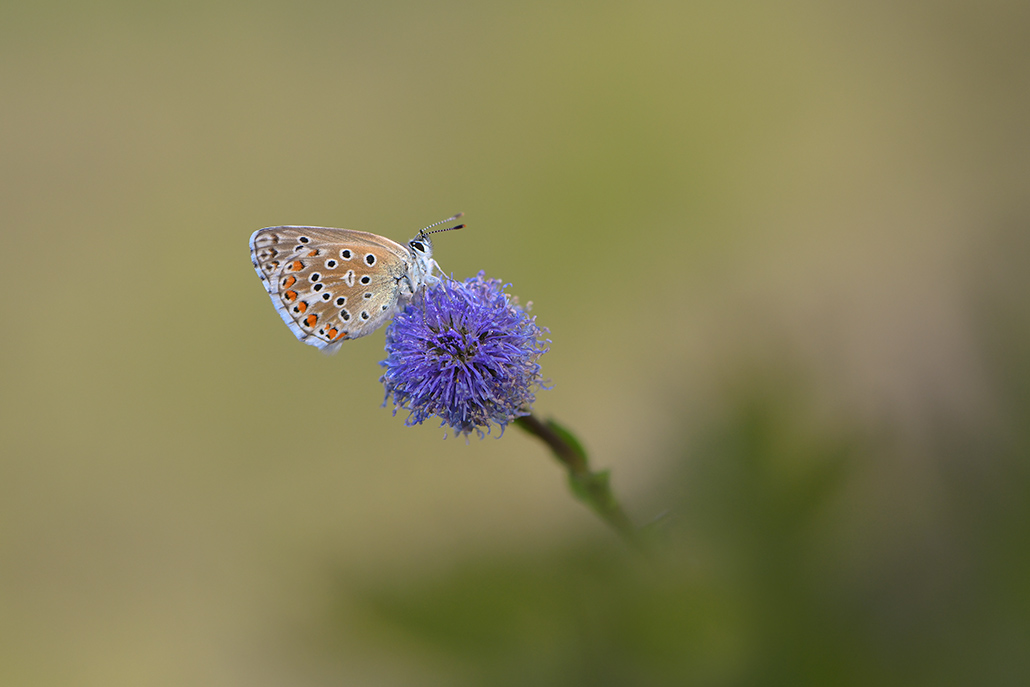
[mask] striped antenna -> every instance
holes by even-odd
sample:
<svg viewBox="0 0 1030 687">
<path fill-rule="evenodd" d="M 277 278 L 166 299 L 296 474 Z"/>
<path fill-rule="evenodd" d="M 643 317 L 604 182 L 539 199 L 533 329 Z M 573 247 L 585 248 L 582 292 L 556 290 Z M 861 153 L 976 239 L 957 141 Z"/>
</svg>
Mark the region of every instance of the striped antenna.
<svg viewBox="0 0 1030 687">
<path fill-rule="evenodd" d="M 460 229 L 465 227 L 465 224 L 461 224 L 443 229 L 438 229 L 434 231 L 427 231 L 427 230 L 445 223 L 453 221 L 463 216 L 464 213 L 458 213 L 458 214 L 430 225 L 424 228 L 418 232 L 418 235 L 424 238 L 430 234 Z"/>
</svg>

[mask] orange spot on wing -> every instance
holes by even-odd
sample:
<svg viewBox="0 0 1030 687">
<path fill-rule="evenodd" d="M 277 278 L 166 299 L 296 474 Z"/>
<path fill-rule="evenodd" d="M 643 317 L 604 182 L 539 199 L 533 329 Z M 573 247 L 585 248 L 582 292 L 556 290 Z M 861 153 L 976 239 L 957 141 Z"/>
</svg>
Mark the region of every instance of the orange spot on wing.
<svg viewBox="0 0 1030 687">
<path fill-rule="evenodd" d="M 284 296 L 288 301 L 293 302 L 297 297 L 297 292 L 289 290 L 284 293 Z"/>
<path fill-rule="evenodd" d="M 289 288 L 293 286 L 296 282 L 296 277 L 295 277 L 291 275 L 284 282 L 284 287 Z"/>
<path fill-rule="evenodd" d="M 302 270 L 304 266 L 302 262 L 298 260 L 294 260 L 290 265 L 289 269 L 293 271 L 298 271 Z"/>
<path fill-rule="evenodd" d="M 318 317 L 316 314 L 312 313 L 305 318 L 305 323 L 310 327 L 314 327 L 317 322 Z"/>
<path fill-rule="evenodd" d="M 303 301 L 300 301 L 297 306 L 297 309 L 298 307 L 300 313 L 304 313 L 306 311 L 307 307 L 307 303 Z"/>
<path fill-rule="evenodd" d="M 314 257 L 318 256 L 320 251 L 316 249 L 314 250 L 313 250 L 308 253 L 308 257 Z"/>
<path fill-rule="evenodd" d="M 331 340 L 335 339 L 338 333 L 338 330 L 334 328 L 330 328 L 327 333 L 327 337 Z"/>
</svg>

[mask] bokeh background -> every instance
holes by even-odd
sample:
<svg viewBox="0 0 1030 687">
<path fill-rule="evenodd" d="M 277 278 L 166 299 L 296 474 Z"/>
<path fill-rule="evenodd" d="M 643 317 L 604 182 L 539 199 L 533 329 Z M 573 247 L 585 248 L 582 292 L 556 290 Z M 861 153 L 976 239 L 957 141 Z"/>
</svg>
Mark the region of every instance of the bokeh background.
<svg viewBox="0 0 1030 687">
<path fill-rule="evenodd" d="M 372 3 L 110 2 L 0 4 L 0 213 L 8 290 L 0 303 L 0 685 L 1013 685 L 1030 683 L 1030 8 L 1026 2 L 676 2 Z M 275 313 L 249 263 L 248 236 L 263 225 L 312 224 L 370 230 L 399 240 L 459 210 L 470 226 L 435 241 L 440 265 L 459 278 L 480 271 L 505 280 L 551 332 L 552 347 L 541 363 L 552 384 L 535 406 L 577 432 L 637 523 L 650 523 L 663 543 L 652 561 L 642 561 L 568 493 L 559 466 L 519 430 L 466 443 L 431 425 L 409 428 L 380 405 L 383 332 L 348 344 L 333 358 L 297 342 Z"/>
</svg>

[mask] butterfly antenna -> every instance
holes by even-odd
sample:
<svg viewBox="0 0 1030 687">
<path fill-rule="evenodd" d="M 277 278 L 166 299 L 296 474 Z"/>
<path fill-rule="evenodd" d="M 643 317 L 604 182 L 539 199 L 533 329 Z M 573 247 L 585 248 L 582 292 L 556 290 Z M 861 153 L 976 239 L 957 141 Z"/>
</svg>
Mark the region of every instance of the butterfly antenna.
<svg viewBox="0 0 1030 687">
<path fill-rule="evenodd" d="M 454 230 L 460 229 L 465 227 L 465 224 L 461 224 L 443 229 L 438 229 L 434 231 L 426 231 L 432 228 L 457 219 L 463 216 L 464 213 L 458 213 L 458 214 L 430 225 L 424 228 L 417 233 L 424 238 L 430 234 Z"/>
</svg>

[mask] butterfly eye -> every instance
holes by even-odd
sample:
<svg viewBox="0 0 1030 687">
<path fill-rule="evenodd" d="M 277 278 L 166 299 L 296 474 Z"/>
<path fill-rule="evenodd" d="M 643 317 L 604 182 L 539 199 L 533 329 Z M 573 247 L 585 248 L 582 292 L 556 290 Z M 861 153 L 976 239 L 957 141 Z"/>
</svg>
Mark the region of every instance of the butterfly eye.
<svg viewBox="0 0 1030 687">
<path fill-rule="evenodd" d="M 414 240 L 410 242 L 411 247 L 421 252 L 425 252 L 425 248 L 423 244 L 419 241 L 414 241 Z"/>
</svg>

